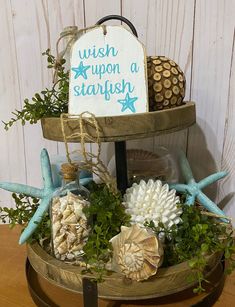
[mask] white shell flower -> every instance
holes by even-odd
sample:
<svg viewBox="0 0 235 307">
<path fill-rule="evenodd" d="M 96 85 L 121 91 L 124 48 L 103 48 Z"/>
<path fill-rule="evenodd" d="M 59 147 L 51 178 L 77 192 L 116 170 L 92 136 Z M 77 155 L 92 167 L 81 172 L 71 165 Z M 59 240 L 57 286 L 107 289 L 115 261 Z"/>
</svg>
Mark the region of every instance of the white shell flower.
<svg viewBox="0 0 235 307">
<path fill-rule="evenodd" d="M 155 181 L 151 179 L 147 183 L 142 179 L 139 184 L 134 183 L 131 188 L 128 188 L 124 197 L 124 204 L 126 208 L 126 212 L 131 215 L 131 223 L 134 224 L 136 223 L 142 226 L 147 221 L 153 221 L 156 227 L 159 223 L 159 222 L 163 223 L 166 228 L 170 228 L 172 225 L 177 224 L 181 221 L 180 215 L 182 214 L 182 209 L 176 205 L 180 202 L 175 190 L 169 190 L 168 184 L 161 185 L 163 183 L 159 180 Z"/>
</svg>

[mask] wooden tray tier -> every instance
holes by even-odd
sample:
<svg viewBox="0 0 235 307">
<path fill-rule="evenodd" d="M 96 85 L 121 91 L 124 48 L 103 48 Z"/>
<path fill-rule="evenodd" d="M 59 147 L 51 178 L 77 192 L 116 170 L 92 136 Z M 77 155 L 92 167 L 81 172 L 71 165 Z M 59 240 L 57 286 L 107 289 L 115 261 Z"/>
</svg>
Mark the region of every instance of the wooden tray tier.
<svg viewBox="0 0 235 307">
<path fill-rule="evenodd" d="M 221 262 L 208 278 L 209 283 L 204 283 L 203 286 L 205 287 L 206 291 L 200 294 L 194 294 L 192 288 L 171 295 L 145 300 L 129 300 L 127 301 L 123 300 L 119 301 L 103 299 L 98 298 L 98 306 L 101 307 L 134 307 L 138 306 L 147 307 L 153 306 L 164 307 L 186 307 L 190 306 L 199 307 L 212 306 L 218 299 L 223 289 L 225 279 L 225 275 L 223 273 L 223 267 Z M 26 276 L 30 293 L 36 305 L 41 307 L 56 306 L 70 307 L 73 306 L 84 306 L 84 297 L 80 294 L 60 287 L 44 278 L 42 275 L 37 273 L 27 260 L 26 267 Z M 232 306 L 232 300 L 228 294 L 225 294 L 218 304 L 218 306 L 222 306 L 223 298 L 227 296 L 230 303 L 230 305 L 226 305 L 227 300 L 223 306 Z M 88 307 L 93 306 L 90 303 Z M 92 295 L 90 299 L 93 299 Z"/>
<path fill-rule="evenodd" d="M 194 275 L 195 280 L 189 283 L 188 278 L 192 272 L 186 261 L 182 263 L 168 268 L 160 268 L 156 275 L 143 282 L 137 282 L 125 279 L 123 275 L 113 272 L 103 278 L 104 282 L 98 283 L 98 297 L 111 300 L 138 300 L 155 298 L 177 293 L 194 285 L 196 281 L 196 271 Z M 96 276 L 90 274 L 82 275 L 82 270 L 79 266 L 70 265 L 56 259 L 47 253 L 36 243 L 27 246 L 28 258 L 33 269 L 39 274 L 53 284 L 68 290 L 78 293 L 83 293 L 82 280 L 84 277 L 93 278 Z M 207 270 L 205 274 L 208 278 L 220 263 L 222 255 L 217 253 L 207 257 Z"/>
<path fill-rule="evenodd" d="M 110 117 L 97 117 L 98 123 L 102 129 L 100 137 L 102 142 L 116 142 L 134 139 L 144 138 L 173 132 L 181 130 L 193 125 L 196 121 L 196 117 L 195 104 L 192 102 L 186 102 L 185 104 L 179 107 L 165 110 L 145 113 Z M 44 138 L 56 141 L 64 141 L 61 126 L 60 118 L 43 118 L 41 122 Z M 79 131 L 79 127 L 78 120 L 73 118 L 74 119 L 69 119 L 65 125 L 65 135 L 71 135 Z M 92 136 L 95 136 L 95 131 L 91 126 L 87 126 L 87 129 Z M 76 137 L 67 141 L 72 143 L 75 143 L 80 141 L 79 137 Z"/>
</svg>

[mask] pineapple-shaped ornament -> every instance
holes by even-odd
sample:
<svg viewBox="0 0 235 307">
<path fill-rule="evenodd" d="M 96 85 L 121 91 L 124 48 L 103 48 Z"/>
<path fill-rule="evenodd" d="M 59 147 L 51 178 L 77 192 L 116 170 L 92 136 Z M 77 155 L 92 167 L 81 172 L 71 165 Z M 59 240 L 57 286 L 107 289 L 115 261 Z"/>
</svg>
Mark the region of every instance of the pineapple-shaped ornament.
<svg viewBox="0 0 235 307">
<path fill-rule="evenodd" d="M 52 234 L 52 243 L 54 255 L 56 258 L 64 261 L 70 261 L 79 262 L 79 261 L 84 253 L 83 248 L 87 240 L 89 232 L 88 222 L 84 213 L 83 212 L 83 208 L 89 205 L 88 197 L 89 193 L 87 189 L 79 185 L 78 172 L 78 167 L 74 164 L 66 163 L 61 165 L 61 170 L 63 186 L 58 194 L 53 198 L 51 206 Z"/>
</svg>

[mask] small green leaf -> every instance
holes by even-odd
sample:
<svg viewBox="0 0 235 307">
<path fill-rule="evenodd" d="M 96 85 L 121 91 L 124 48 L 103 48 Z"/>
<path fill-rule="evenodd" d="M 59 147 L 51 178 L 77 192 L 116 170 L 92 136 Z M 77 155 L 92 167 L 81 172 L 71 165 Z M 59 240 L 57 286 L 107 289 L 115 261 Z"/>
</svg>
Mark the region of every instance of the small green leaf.
<svg viewBox="0 0 235 307">
<path fill-rule="evenodd" d="M 196 266 L 197 262 L 197 260 L 196 259 L 192 259 L 188 261 L 188 266 L 189 264 L 190 268 L 194 268 Z"/>
<path fill-rule="evenodd" d="M 206 252 L 210 249 L 209 248 L 208 244 L 204 243 L 201 245 L 201 250 L 202 252 Z"/>
</svg>

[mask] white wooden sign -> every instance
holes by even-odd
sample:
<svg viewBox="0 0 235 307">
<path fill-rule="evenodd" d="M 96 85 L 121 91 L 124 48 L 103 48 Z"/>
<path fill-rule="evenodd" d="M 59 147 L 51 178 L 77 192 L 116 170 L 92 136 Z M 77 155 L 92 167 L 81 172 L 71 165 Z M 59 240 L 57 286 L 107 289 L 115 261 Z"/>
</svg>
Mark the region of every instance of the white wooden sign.
<svg viewBox="0 0 235 307">
<path fill-rule="evenodd" d="M 97 116 L 110 116 L 140 113 L 148 111 L 147 83 L 146 60 L 145 50 L 143 46 L 133 34 L 121 26 L 106 26 L 105 34 L 101 26 L 91 30 L 80 37 L 74 44 L 71 53 L 70 87 L 69 92 L 69 114 L 79 114 L 86 111 L 91 112 Z"/>
</svg>

